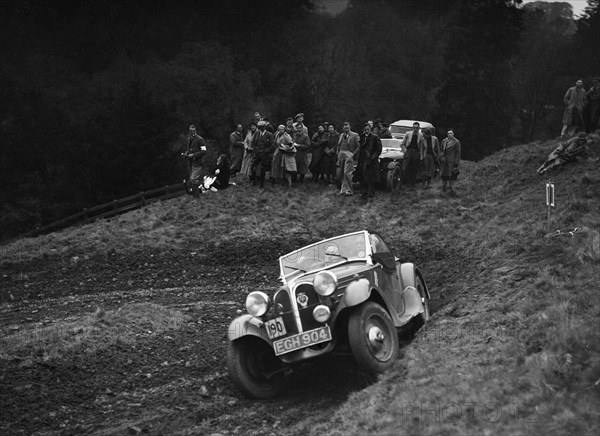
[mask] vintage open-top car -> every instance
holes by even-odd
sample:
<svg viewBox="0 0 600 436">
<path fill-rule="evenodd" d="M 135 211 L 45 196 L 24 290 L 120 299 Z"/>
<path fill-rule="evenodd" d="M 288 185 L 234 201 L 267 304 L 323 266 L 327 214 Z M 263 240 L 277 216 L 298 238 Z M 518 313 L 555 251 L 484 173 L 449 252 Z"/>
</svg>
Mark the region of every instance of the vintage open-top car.
<svg viewBox="0 0 600 436">
<path fill-rule="evenodd" d="M 367 231 L 357 231 L 315 243 L 280 257 L 279 264 L 282 284 L 272 297 L 261 291 L 253 291 L 247 296 L 246 305 L 248 313 L 233 320 L 228 331 L 229 342 L 227 365 L 231 379 L 246 396 L 257 398 L 269 398 L 277 395 L 283 386 L 285 372 L 295 364 L 328 353 L 351 353 L 362 370 L 370 374 L 382 373 L 392 366 L 398 355 L 399 345 L 398 333 L 415 332 L 429 317 L 429 291 L 419 269 L 412 263 L 401 263 L 388 248 L 381 236 Z"/>
</svg>

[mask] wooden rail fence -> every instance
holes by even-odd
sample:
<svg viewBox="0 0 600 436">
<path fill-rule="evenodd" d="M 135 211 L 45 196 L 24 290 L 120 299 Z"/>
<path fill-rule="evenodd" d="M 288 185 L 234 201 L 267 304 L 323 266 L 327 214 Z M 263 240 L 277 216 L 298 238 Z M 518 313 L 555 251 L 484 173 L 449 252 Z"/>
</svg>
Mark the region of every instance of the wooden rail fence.
<svg viewBox="0 0 600 436">
<path fill-rule="evenodd" d="M 118 215 L 125 212 L 143 207 L 154 201 L 169 199 L 186 194 L 186 187 L 184 183 L 175 185 L 169 185 L 148 191 L 143 191 L 137 194 L 100 205 L 89 208 L 85 208 L 80 212 L 30 231 L 11 240 L 23 238 L 32 237 L 62 229 L 80 223 L 89 223 L 101 218 L 106 218 Z"/>
</svg>

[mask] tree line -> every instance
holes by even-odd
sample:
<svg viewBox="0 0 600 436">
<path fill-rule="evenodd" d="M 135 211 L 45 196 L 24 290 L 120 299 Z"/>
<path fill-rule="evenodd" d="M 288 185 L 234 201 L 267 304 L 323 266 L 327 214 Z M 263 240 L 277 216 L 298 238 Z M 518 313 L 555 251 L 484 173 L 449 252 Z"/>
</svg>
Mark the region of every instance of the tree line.
<svg viewBox="0 0 600 436">
<path fill-rule="evenodd" d="M 590 0 L 582 18 L 574 20 L 569 4 L 536 2 L 522 6 L 520 0 L 402 0 L 350 0 L 338 14 L 324 13 L 318 0 L 274 0 L 264 1 L 218 0 L 162 2 L 95 0 L 26 0 L 0 2 L 1 93 L 0 110 L 0 238 L 10 237 L 89 206 L 162 185 L 180 182 L 186 169 L 179 157 L 188 124 L 195 123 L 210 143 L 213 156 L 228 149 L 228 137 L 236 122 L 248 123 L 256 110 L 277 124 L 297 112 L 304 112 L 309 129 L 324 121 L 360 123 L 378 117 L 388 122 L 404 118 L 430 121 L 441 130 L 452 127 L 461 140 L 465 159 L 478 159 L 511 144 L 559 135 L 563 93 L 578 77 L 586 81 L 600 73 L 597 45 L 600 35 L 599 0 Z"/>
</svg>

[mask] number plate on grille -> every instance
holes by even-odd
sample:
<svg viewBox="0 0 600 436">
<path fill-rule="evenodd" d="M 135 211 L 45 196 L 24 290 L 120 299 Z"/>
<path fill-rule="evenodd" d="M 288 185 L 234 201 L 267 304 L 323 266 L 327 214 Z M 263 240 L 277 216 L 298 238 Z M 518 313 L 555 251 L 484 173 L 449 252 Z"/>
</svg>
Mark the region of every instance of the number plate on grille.
<svg viewBox="0 0 600 436">
<path fill-rule="evenodd" d="M 287 333 L 282 317 L 277 317 L 277 318 L 267 321 L 264 324 L 268 335 L 270 339 L 273 339 L 284 335 Z"/>
<path fill-rule="evenodd" d="M 331 333 L 329 326 L 325 326 L 319 328 L 285 338 L 274 341 L 273 344 L 274 350 L 276 355 L 280 355 L 313 345 L 332 340 Z"/>
</svg>

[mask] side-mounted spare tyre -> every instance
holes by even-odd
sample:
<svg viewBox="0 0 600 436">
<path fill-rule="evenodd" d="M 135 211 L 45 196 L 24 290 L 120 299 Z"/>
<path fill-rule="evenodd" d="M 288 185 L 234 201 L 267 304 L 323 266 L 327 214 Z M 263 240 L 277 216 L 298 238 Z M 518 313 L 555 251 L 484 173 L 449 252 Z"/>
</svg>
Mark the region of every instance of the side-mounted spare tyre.
<svg viewBox="0 0 600 436">
<path fill-rule="evenodd" d="M 246 336 L 229 343 L 227 355 L 227 366 L 229 375 L 236 386 L 249 398 L 267 399 L 275 397 L 281 392 L 284 382 L 284 365 L 274 352 L 271 346 L 262 339 L 254 336 Z"/>
</svg>

